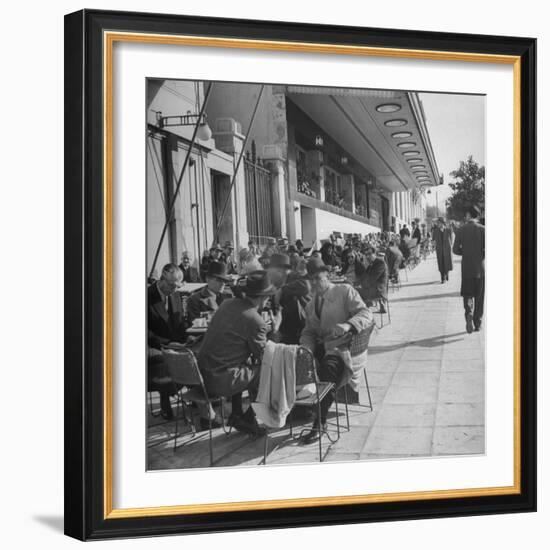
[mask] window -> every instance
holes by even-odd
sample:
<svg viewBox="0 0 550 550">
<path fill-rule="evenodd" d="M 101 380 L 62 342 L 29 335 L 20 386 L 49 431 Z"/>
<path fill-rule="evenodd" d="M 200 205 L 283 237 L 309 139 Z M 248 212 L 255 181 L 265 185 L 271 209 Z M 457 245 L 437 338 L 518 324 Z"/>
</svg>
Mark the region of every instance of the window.
<svg viewBox="0 0 550 550">
<path fill-rule="evenodd" d="M 341 175 L 329 167 L 325 166 L 324 168 L 325 178 L 325 201 L 335 206 L 351 210 L 351 205 L 346 202 L 344 196 L 342 186 L 342 180 Z"/>
<path fill-rule="evenodd" d="M 308 196 L 317 197 L 314 187 L 313 182 L 311 177 L 308 177 L 307 168 L 306 151 L 300 146 L 296 145 L 296 161 L 297 183 L 297 191 Z"/>
</svg>

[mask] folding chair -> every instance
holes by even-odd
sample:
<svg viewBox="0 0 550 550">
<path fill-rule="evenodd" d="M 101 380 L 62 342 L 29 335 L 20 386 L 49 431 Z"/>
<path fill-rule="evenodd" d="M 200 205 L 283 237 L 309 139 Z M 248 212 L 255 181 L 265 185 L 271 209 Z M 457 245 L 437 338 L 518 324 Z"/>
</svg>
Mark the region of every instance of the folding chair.
<svg viewBox="0 0 550 550">
<path fill-rule="evenodd" d="M 335 384 L 331 382 L 325 382 L 319 381 L 315 366 L 315 359 L 311 351 L 304 347 L 299 347 L 296 354 L 295 369 L 296 386 L 301 386 L 313 383 L 315 386 L 315 393 L 310 396 L 295 400 L 294 407 L 310 407 L 315 406 L 317 409 L 317 419 L 321 419 L 321 411 L 320 404 L 324 397 L 331 391 L 335 391 Z M 335 443 L 340 437 L 340 429 L 338 407 L 338 401 L 335 394 L 336 421 L 337 423 L 337 436 L 334 440 L 329 435 L 328 430 L 323 432 L 329 439 L 330 443 Z M 264 438 L 264 453 L 263 464 L 265 465 L 267 461 L 269 438 L 269 430 L 266 430 Z M 319 439 L 319 461 L 323 462 L 322 451 L 322 433 Z M 289 423 L 290 434 L 292 437 L 293 424 Z"/>
<path fill-rule="evenodd" d="M 164 361 L 174 382 L 183 386 L 178 393 L 178 399 L 176 417 L 174 444 L 174 453 L 177 449 L 179 408 L 180 404 L 185 408 L 185 401 L 205 405 L 210 410 L 213 404 L 219 404 L 223 431 L 228 433 L 225 426 L 224 403 L 224 398 L 217 396 L 209 396 L 206 390 L 203 378 L 198 366 L 196 358 L 192 350 L 183 346 L 177 349 L 165 348 L 162 351 Z M 212 420 L 209 415 L 209 437 L 210 465 L 212 466 L 214 462 L 212 428 Z M 196 434 L 194 426 L 193 417 L 191 420 L 193 438 Z"/>
</svg>

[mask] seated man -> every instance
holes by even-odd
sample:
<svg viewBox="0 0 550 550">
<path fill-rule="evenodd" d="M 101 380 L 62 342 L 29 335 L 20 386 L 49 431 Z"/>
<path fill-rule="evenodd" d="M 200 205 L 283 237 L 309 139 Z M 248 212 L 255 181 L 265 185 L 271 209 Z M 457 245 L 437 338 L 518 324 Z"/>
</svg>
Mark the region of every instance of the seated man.
<svg viewBox="0 0 550 550">
<path fill-rule="evenodd" d="M 198 270 L 192 266 L 187 252 L 182 253 L 182 260 L 179 266 L 183 274 L 183 281 L 185 282 L 194 283 L 201 282 Z"/>
<path fill-rule="evenodd" d="M 148 301 L 147 307 L 148 315 L 148 390 L 160 392 L 161 414 L 169 420 L 173 417 L 169 396 L 177 392 L 178 388 L 172 381 L 162 359 L 161 346 L 173 342 L 183 342 L 185 337 L 185 322 L 181 298 L 176 290 L 182 283 L 183 275 L 180 269 L 174 264 L 166 264 L 163 269 L 160 279 L 148 287 L 147 293 Z"/>
<path fill-rule="evenodd" d="M 218 261 L 211 261 L 206 272 L 206 286 L 192 294 L 187 301 L 187 318 L 189 323 L 191 323 L 204 312 L 213 314 L 225 298 L 224 293 L 225 285 L 232 280 L 227 274 L 227 268 L 226 264 Z"/>
<path fill-rule="evenodd" d="M 319 258 L 313 258 L 308 261 L 307 268 L 313 295 L 305 309 L 306 321 L 299 343 L 311 350 L 321 362 L 318 373 L 321 381 L 335 382 L 337 388 L 347 382 L 346 377 L 353 366 L 346 365 L 342 356 L 334 350 L 345 343 L 348 334 L 356 334 L 372 326 L 372 315 L 355 289 L 349 285 L 333 284 L 328 278 L 329 267 Z M 330 392 L 321 402 L 321 418 L 316 418 L 312 430 L 304 437 L 304 442 L 308 444 L 318 440 L 324 432 L 328 411 L 335 397 Z"/>
<path fill-rule="evenodd" d="M 242 289 L 243 296 L 226 300 L 220 305 L 209 326 L 198 356 L 199 366 L 203 375 L 207 392 L 213 395 L 232 398 L 232 411 L 228 421 L 236 430 L 258 436 L 261 432 L 251 406 L 243 415 L 242 400 L 242 392 L 247 389 L 252 403 L 257 392 L 261 359 L 267 339 L 267 326 L 260 313 L 264 308 L 269 296 L 273 295 L 274 291 L 266 272 L 260 270 L 249 274 Z"/>
<path fill-rule="evenodd" d="M 384 304 L 387 300 L 387 289 L 388 271 L 385 261 L 381 258 L 377 258 L 375 248 L 370 246 L 365 249 L 365 257 L 367 264 L 366 270 L 360 281 L 359 293 L 368 307 L 372 306 L 374 302 L 380 301 L 380 312 L 385 314 L 386 310 Z"/>
</svg>

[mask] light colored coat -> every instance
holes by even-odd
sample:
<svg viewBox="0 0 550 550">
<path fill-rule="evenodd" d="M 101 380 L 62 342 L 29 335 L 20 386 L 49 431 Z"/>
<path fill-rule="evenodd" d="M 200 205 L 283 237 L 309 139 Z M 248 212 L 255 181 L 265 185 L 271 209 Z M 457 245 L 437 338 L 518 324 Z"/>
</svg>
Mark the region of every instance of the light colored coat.
<svg viewBox="0 0 550 550">
<path fill-rule="evenodd" d="M 353 389 L 357 390 L 359 382 L 359 375 L 366 366 L 367 350 L 355 357 L 351 357 L 349 350 L 350 334 L 335 338 L 334 333 L 335 325 L 342 323 L 348 323 L 354 327 L 356 333 L 360 333 L 372 326 L 374 322 L 372 313 L 356 290 L 348 284 L 331 285 L 324 295 L 324 301 L 320 318 L 316 314 L 315 310 L 316 296 L 306 305 L 306 324 L 301 336 L 300 343 L 312 351 L 314 351 L 317 344 L 323 343 L 326 354 L 337 354 L 343 359 L 346 369 L 343 377 L 338 386 L 342 386 L 349 382 Z"/>
<path fill-rule="evenodd" d="M 318 343 L 323 343 L 326 351 L 342 344 L 347 338 L 335 338 L 333 333 L 336 325 L 342 323 L 350 323 L 358 333 L 371 326 L 373 319 L 372 314 L 365 304 L 357 291 L 348 284 L 331 284 L 324 296 L 324 301 L 320 318 L 316 314 L 315 310 L 316 296 L 308 303 L 305 309 L 306 315 L 306 323 L 299 342 L 313 351 Z"/>
<path fill-rule="evenodd" d="M 268 427 L 280 428 L 285 425 L 286 419 L 294 404 L 296 396 L 296 387 L 295 366 L 297 346 L 281 344 L 268 341 L 265 347 L 262 361 L 258 391 L 256 400 L 252 405 L 258 420 Z"/>
</svg>

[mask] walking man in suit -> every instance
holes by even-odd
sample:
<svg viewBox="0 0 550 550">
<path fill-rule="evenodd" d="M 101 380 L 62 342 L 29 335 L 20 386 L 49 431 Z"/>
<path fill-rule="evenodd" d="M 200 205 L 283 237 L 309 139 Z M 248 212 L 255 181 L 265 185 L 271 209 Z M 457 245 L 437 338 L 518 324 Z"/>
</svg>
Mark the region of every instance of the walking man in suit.
<svg viewBox="0 0 550 550">
<path fill-rule="evenodd" d="M 485 258 L 485 227 L 479 223 L 478 219 L 480 212 L 477 207 L 471 206 L 466 213 L 466 223 L 457 231 L 453 250 L 454 254 L 462 256 L 462 275 L 461 294 L 464 304 L 466 324 L 466 329 L 468 333 L 481 330 L 484 302 Z"/>
</svg>

